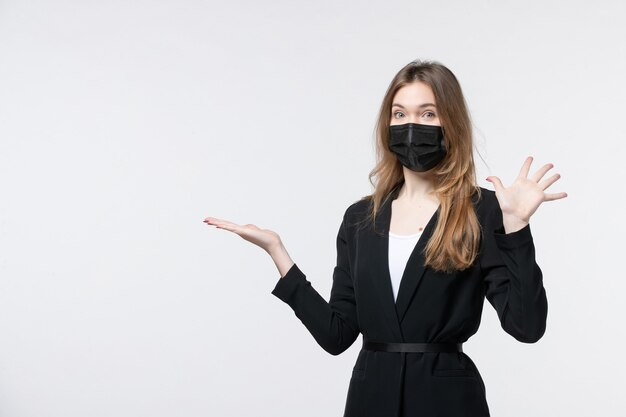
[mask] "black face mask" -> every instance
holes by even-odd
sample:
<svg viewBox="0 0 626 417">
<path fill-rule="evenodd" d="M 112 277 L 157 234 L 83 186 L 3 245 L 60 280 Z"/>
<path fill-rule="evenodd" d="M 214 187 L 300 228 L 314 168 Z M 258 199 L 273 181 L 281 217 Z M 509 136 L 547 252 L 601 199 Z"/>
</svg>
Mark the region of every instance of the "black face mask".
<svg viewBox="0 0 626 417">
<path fill-rule="evenodd" d="M 402 125 L 394 125 L 390 126 L 390 132 L 389 149 L 396 154 L 402 165 L 414 171 L 421 172 L 428 171 L 439 163 L 445 156 L 447 152 L 442 128 L 438 126 L 411 123 L 407 123 Z"/>
</svg>

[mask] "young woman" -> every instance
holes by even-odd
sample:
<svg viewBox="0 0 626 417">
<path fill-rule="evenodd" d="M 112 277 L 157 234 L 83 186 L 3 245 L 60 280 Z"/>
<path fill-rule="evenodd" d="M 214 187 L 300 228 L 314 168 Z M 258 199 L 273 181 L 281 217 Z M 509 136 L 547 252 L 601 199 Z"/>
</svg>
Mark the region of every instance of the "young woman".
<svg viewBox="0 0 626 417">
<path fill-rule="evenodd" d="M 476 185 L 471 122 L 461 88 L 452 72 L 437 61 L 413 61 L 400 70 L 393 79 L 383 99 L 376 127 L 378 163 L 369 175 L 375 191 L 346 208 L 337 236 L 337 260 L 329 302 L 325 301 L 288 254 L 278 234 L 251 224 L 241 225 L 208 216 L 205 223 L 233 232 L 264 249 L 273 259 L 281 276 L 271 293 L 289 305 L 320 346 L 334 356 L 347 350 L 361 332 L 364 341 L 353 369 L 343 417 L 442 416 L 489 417 L 484 381 L 473 361 L 462 351 L 462 344 L 478 331 L 485 297 L 496 310 L 503 330 L 522 343 L 535 343 L 543 336 L 546 327 L 547 301 L 541 269 L 537 266 L 529 219 L 542 202 L 566 198 L 566 192 L 548 194 L 543 192 L 561 176 L 542 177 L 554 166 L 548 163 L 528 177 L 532 157 L 527 158 L 513 184 L 505 188 L 496 176 L 486 178 L 495 186 L 495 192 Z"/>
</svg>

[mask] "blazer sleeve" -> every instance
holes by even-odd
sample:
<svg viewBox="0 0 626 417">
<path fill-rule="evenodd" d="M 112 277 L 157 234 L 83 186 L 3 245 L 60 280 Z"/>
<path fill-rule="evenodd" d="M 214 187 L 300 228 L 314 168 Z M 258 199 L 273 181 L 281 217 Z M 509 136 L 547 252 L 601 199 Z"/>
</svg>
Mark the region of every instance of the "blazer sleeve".
<svg viewBox="0 0 626 417">
<path fill-rule="evenodd" d="M 360 333 L 357 319 L 356 304 L 346 236 L 346 217 L 345 213 L 336 238 L 337 256 L 336 265 L 333 272 L 333 280 L 330 297 L 328 302 L 317 292 L 296 263 L 291 267 L 283 277 L 278 280 L 272 293 L 290 306 L 296 315 L 323 349 L 333 355 L 338 355 L 348 349 L 354 342 Z"/>
<path fill-rule="evenodd" d="M 480 261 L 486 297 L 497 312 L 502 328 L 519 342 L 536 343 L 545 333 L 548 307 L 542 272 L 535 259 L 535 249 L 530 224 L 519 230 L 511 233 L 505 233 L 502 212 L 494 193 L 495 202 L 489 211 L 484 232 L 484 252 Z"/>
</svg>

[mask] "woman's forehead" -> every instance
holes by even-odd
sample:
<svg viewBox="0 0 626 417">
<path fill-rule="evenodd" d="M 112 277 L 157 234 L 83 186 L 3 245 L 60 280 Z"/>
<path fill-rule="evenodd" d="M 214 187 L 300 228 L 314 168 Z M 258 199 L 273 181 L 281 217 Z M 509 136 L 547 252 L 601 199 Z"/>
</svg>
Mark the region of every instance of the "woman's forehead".
<svg viewBox="0 0 626 417">
<path fill-rule="evenodd" d="M 425 107 L 426 104 L 436 105 L 435 97 L 432 90 L 429 85 L 421 82 L 416 82 L 404 86 L 397 91 L 395 95 L 392 103 L 404 107 Z"/>
</svg>

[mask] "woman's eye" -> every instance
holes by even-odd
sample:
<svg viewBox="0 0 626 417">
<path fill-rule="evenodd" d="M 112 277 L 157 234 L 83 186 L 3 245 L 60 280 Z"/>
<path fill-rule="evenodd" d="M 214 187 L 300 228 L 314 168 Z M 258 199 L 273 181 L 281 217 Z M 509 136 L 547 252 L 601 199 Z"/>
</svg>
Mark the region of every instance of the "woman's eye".
<svg viewBox="0 0 626 417">
<path fill-rule="evenodd" d="M 403 114 L 399 111 L 397 111 L 393 114 L 397 116 L 399 114 Z"/>
<path fill-rule="evenodd" d="M 435 114 L 432 112 L 428 112 L 425 114 L 429 114 L 433 116 L 430 117 L 435 117 Z"/>
</svg>

